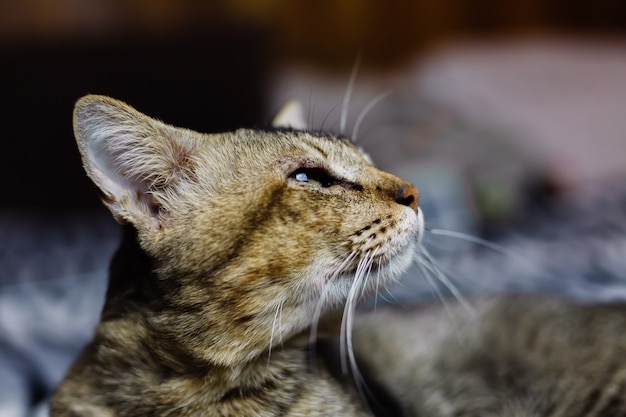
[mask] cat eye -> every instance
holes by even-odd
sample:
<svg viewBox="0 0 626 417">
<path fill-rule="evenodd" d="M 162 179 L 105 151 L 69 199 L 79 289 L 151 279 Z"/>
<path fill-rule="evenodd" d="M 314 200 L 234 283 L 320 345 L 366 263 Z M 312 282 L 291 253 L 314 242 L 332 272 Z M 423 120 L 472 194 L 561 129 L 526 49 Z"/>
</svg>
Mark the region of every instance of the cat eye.
<svg viewBox="0 0 626 417">
<path fill-rule="evenodd" d="M 341 181 L 333 177 L 330 173 L 325 170 L 321 168 L 300 168 L 290 175 L 290 178 L 292 178 L 299 182 L 307 183 L 315 186 L 324 187 L 328 187 L 337 184 Z"/>
<path fill-rule="evenodd" d="M 300 182 L 308 182 L 308 178 L 307 174 L 303 172 L 300 172 L 295 175 L 295 179 Z"/>
</svg>

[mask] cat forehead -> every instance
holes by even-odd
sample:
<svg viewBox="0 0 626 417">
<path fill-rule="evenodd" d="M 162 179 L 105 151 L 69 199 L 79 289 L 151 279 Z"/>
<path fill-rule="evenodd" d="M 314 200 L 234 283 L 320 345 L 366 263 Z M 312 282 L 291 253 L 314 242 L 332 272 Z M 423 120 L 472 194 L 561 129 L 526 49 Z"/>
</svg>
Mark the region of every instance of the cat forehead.
<svg viewBox="0 0 626 417">
<path fill-rule="evenodd" d="M 305 156 L 323 160 L 329 163 L 340 162 L 344 164 L 355 163 L 370 162 L 369 156 L 348 139 L 330 134 L 312 133 L 301 131 L 277 130 L 252 130 L 242 129 L 236 131 L 232 140 L 241 145 L 245 144 L 264 151 L 271 156 L 280 157 L 292 154 L 296 156 Z"/>
<path fill-rule="evenodd" d="M 237 178 L 241 176 L 254 176 L 275 171 L 276 167 L 281 167 L 285 171 L 292 171 L 300 166 L 319 167 L 329 170 L 337 176 L 350 180 L 357 180 L 369 166 L 373 165 L 369 156 L 347 139 L 331 135 L 315 134 L 302 131 L 238 129 L 234 131 L 218 134 L 206 135 L 202 138 L 195 137 L 186 142 L 191 149 L 191 154 L 196 155 L 197 167 L 207 172 L 206 176 L 213 178 L 215 172 L 238 173 Z M 220 173 L 220 178 L 228 182 L 228 178 Z"/>
</svg>

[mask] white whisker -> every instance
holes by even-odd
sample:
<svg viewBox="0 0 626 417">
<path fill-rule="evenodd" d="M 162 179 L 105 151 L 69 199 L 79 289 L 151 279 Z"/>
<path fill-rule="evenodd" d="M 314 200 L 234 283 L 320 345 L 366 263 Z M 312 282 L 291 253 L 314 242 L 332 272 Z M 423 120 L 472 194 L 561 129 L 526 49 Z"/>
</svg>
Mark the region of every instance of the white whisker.
<svg viewBox="0 0 626 417">
<path fill-rule="evenodd" d="M 350 367 L 350 371 L 354 381 L 358 393 L 363 400 L 368 397 L 367 393 L 370 393 L 369 398 L 375 399 L 366 383 L 364 378 L 359 369 L 354 352 L 353 339 L 354 320 L 356 312 L 356 302 L 362 297 L 371 277 L 371 269 L 379 248 L 376 248 L 372 253 L 368 252 L 366 256 L 365 264 L 363 270 L 363 274 L 358 281 L 360 287 L 360 297 L 352 300 L 352 304 L 348 312 L 349 316 L 347 322 L 346 345 L 347 357 Z M 358 287 L 356 292 L 359 292 Z"/>
<path fill-rule="evenodd" d="M 374 300 L 374 310 L 378 309 L 377 308 L 377 302 L 379 294 L 380 282 L 380 267 L 377 271 L 376 278 L 376 284 Z"/>
<path fill-rule="evenodd" d="M 340 343 L 340 349 L 341 367 L 344 374 L 348 374 L 346 359 L 350 357 L 347 352 L 348 346 L 348 337 L 351 326 L 352 312 L 355 307 L 358 291 L 365 271 L 366 271 L 370 253 L 369 250 L 359 261 L 352 284 L 351 285 L 344 308 L 344 311 L 341 324 Z"/>
<path fill-rule="evenodd" d="M 371 269 L 373 265 L 373 262 L 378 253 L 380 247 L 376 247 L 371 254 L 369 258 L 367 267 L 364 273 L 364 280 L 361 286 L 361 292 L 359 296 L 359 298 L 360 298 L 364 297 L 368 282 L 371 273 Z"/>
<path fill-rule="evenodd" d="M 278 318 L 278 325 L 279 331 L 281 328 L 282 319 L 283 305 L 284 303 L 281 302 L 278 310 L 279 311 Z M 284 348 L 283 343 L 283 336 L 282 332 L 283 331 L 279 332 L 279 342 L 281 346 L 281 348 Z"/>
<path fill-rule="evenodd" d="M 460 239 L 483 246 L 505 255 L 515 257 L 516 255 L 512 253 L 504 247 L 502 246 L 478 237 L 459 232 L 435 228 L 431 229 L 426 228 L 425 231 L 430 233 L 436 235 Z"/>
<path fill-rule="evenodd" d="M 354 249 L 335 270 L 328 279 L 317 302 L 313 317 L 309 340 L 311 345 L 313 345 L 317 339 L 318 328 L 323 309 L 326 305 L 328 290 L 332 288 L 333 282 L 338 275 L 341 274 L 348 264 L 354 260 L 358 252 Z"/>
<path fill-rule="evenodd" d="M 348 109 L 352 94 L 361 60 L 359 55 L 356 61 L 351 73 L 344 97 L 342 105 L 340 120 L 340 128 L 339 130 L 342 135 L 345 134 L 346 123 L 347 121 Z"/>
<path fill-rule="evenodd" d="M 437 282 L 432 279 L 434 278 L 430 275 L 434 273 L 425 263 L 422 259 L 416 261 L 417 266 L 419 267 L 423 275 L 428 282 L 432 290 L 436 296 L 438 300 L 442 303 L 447 311 L 447 303 L 446 298 L 441 291 Z"/>
<path fill-rule="evenodd" d="M 441 283 L 445 285 L 450 292 L 468 312 L 474 314 L 475 312 L 474 308 L 472 307 L 464 296 L 441 269 L 437 265 L 432 256 L 426 248 L 422 247 L 421 250 L 423 256 L 422 260 L 425 261 L 421 265 L 428 269 Z"/>
<path fill-rule="evenodd" d="M 312 103 L 312 86 L 310 86 L 309 89 L 308 101 L 307 112 L 308 110 L 307 119 L 307 123 L 306 127 L 308 131 L 312 125 L 314 118 L 314 114 L 317 101 L 317 99 Z"/>
<path fill-rule="evenodd" d="M 344 268 L 346 268 L 350 262 L 352 262 L 358 253 L 358 251 L 357 250 L 353 250 L 340 265 L 337 269 L 339 274 Z"/>
<path fill-rule="evenodd" d="M 333 282 L 335 275 L 333 275 L 324 286 L 321 294 L 316 304 L 316 307 L 314 311 L 313 316 L 309 338 L 309 345 L 314 346 L 317 340 L 318 333 L 319 321 L 321 317 L 323 308 L 326 304 L 326 298 L 328 291 L 334 283 Z"/>
<path fill-rule="evenodd" d="M 402 305 L 403 304 L 389 289 L 385 289 L 385 292 L 388 294 L 389 298 L 387 298 L 382 294 L 380 294 L 380 297 L 385 301 L 390 304 L 398 305 Z"/>
<path fill-rule="evenodd" d="M 354 124 L 352 133 L 351 138 L 352 142 L 356 143 L 357 139 L 357 135 L 361 124 L 367 114 L 371 111 L 373 107 L 386 97 L 390 95 L 390 92 L 384 92 L 377 96 L 367 104 L 359 114 Z"/>
<path fill-rule="evenodd" d="M 433 289 L 437 297 L 443 305 L 445 311 L 451 322 L 453 327 L 455 330 L 455 334 L 459 340 L 460 328 L 459 324 L 455 316 L 450 309 L 448 303 L 443 295 L 440 290 L 437 284 L 430 275 L 433 271 L 427 264 L 419 261 L 417 263 L 421 270 L 423 274 Z"/>
<path fill-rule="evenodd" d="M 278 320 L 279 321 L 279 311 L 283 309 L 282 308 L 283 301 L 281 301 L 277 307 L 275 312 L 271 330 L 269 345 L 268 354 L 268 367 L 269 365 L 273 346 L 274 334 L 277 322 Z M 280 331 L 280 321 L 279 323 L 278 321 L 279 328 L 279 333 Z"/>
<path fill-rule="evenodd" d="M 349 253 L 343 261 L 333 272 L 327 280 L 317 301 L 315 310 L 314 310 L 309 337 L 309 344 L 311 356 L 311 372 L 317 372 L 316 359 L 316 344 L 318 335 L 319 323 L 323 310 L 327 305 L 327 297 L 335 284 L 335 280 L 354 259 L 358 252 L 355 250 Z"/>
</svg>

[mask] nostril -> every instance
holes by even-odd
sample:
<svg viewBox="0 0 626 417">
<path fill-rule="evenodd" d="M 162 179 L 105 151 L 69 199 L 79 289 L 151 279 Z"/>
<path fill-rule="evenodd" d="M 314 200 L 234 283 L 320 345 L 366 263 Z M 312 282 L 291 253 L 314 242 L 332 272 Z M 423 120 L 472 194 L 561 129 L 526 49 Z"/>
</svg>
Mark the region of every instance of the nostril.
<svg viewBox="0 0 626 417">
<path fill-rule="evenodd" d="M 402 187 L 396 200 L 397 203 L 410 207 L 414 210 L 417 210 L 418 206 L 419 198 L 419 191 L 415 186 L 411 184 L 412 185 Z"/>
</svg>

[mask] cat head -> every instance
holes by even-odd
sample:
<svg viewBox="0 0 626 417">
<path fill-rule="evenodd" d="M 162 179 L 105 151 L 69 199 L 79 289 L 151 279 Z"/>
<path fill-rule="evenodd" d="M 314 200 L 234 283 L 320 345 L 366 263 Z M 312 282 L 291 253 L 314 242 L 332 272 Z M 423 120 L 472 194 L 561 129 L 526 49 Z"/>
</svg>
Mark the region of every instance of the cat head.
<svg viewBox="0 0 626 417">
<path fill-rule="evenodd" d="M 203 134 L 169 125 L 153 119 L 116 100 L 101 96 L 87 96 L 77 102 L 74 114 L 74 130 L 86 172 L 102 192 L 102 199 L 118 222 L 133 225 L 141 250 L 153 260 L 154 287 L 168 283 L 168 292 L 161 292 L 163 308 L 147 319 L 152 326 L 166 329 L 169 335 L 201 358 L 226 365 L 251 357 L 308 328 L 320 315 L 344 304 L 352 287 L 358 284 L 359 299 L 392 280 L 410 265 L 422 228 L 417 189 L 409 183 L 374 167 L 367 156 L 348 139 L 308 132 L 296 104 L 290 104 L 274 121 L 289 129 L 255 130 L 244 129 L 222 134 Z"/>
</svg>

